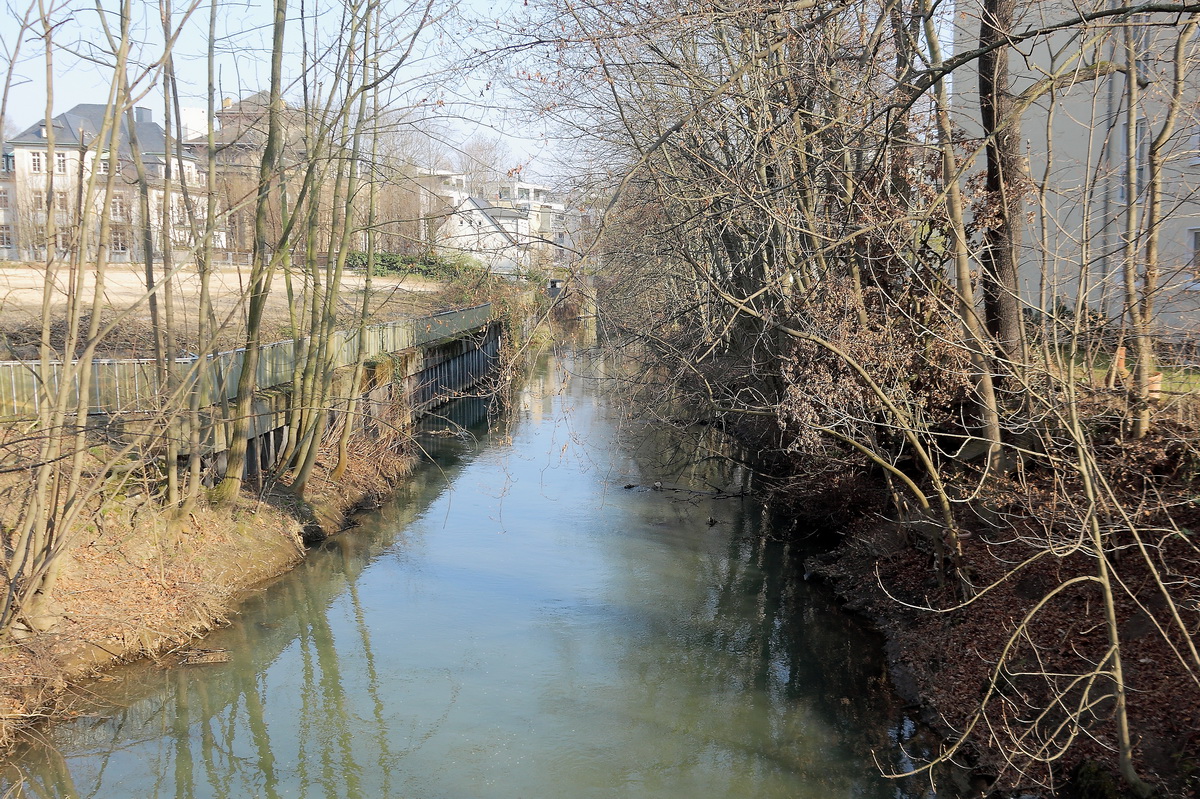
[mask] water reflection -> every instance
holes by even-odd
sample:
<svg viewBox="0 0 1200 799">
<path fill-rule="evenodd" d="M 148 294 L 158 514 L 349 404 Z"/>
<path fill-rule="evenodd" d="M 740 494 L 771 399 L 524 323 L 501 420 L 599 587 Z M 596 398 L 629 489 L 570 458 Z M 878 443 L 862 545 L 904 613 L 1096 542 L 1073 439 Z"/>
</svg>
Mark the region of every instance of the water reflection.
<svg viewBox="0 0 1200 799">
<path fill-rule="evenodd" d="M 874 641 L 796 576 L 794 545 L 775 539 L 767 512 L 754 500 L 729 496 L 748 486 L 750 473 L 704 456 L 706 446 L 651 430 L 631 431 L 620 404 L 612 402 L 575 360 L 568 369 L 542 365 L 513 398 L 511 420 L 489 433 L 482 403 L 463 403 L 432 423 L 423 441 L 435 459 L 360 531 L 331 540 L 299 568 L 255 597 L 237 620 L 205 643 L 232 651 L 230 663 L 199 667 L 130 666 L 98 686 L 94 716 L 50 730 L 6 765 L 4 783 L 36 796 L 316 797 L 776 797 L 891 796 L 896 789 L 879 778 L 869 752 L 898 757 L 887 731 L 899 718 Z M 615 446 L 620 430 L 643 443 L 635 450 Z"/>
</svg>

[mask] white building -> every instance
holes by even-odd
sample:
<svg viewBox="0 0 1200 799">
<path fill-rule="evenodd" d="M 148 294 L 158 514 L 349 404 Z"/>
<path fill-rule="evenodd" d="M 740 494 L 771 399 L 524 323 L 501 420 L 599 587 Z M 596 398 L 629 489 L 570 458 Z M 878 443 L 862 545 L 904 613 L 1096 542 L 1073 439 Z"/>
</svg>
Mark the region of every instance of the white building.
<svg viewBox="0 0 1200 799">
<path fill-rule="evenodd" d="M 550 187 L 519 181 L 506 182 L 490 188 L 484 197 L 471 194 L 466 175 L 450 172 L 435 172 L 424 176 L 423 183 L 431 194 L 442 199 L 441 209 L 431 211 L 433 235 L 436 248 L 443 253 L 464 253 L 476 258 L 496 273 L 515 274 L 564 265 L 574 259 L 573 251 L 581 226 L 581 214 L 554 199 Z"/>
<path fill-rule="evenodd" d="M 547 261 L 555 265 L 565 265 L 574 259 L 575 246 L 581 226 L 580 212 L 555 199 L 551 188 L 544 185 L 515 180 L 498 186 L 496 193 L 498 204 L 507 204 L 528 212 L 530 219 L 530 232 L 535 250 Z"/>
<path fill-rule="evenodd" d="M 530 255 L 531 239 L 528 213 L 518 208 L 491 205 L 488 201 L 475 197 L 467 197 L 454 208 L 453 212 L 439 230 L 438 245 L 444 252 L 466 253 L 483 262 L 492 272 L 502 274 L 523 274 L 531 265 Z"/>
<path fill-rule="evenodd" d="M 186 258 L 193 239 L 180 182 L 185 183 L 197 202 L 194 211 L 205 207 L 200 200 L 206 190 L 206 176 L 191 155 L 166 154 L 163 128 L 153 121 L 150 109 L 135 108 L 133 124 L 125 114 L 121 118 L 115 153 L 110 153 L 101 135 L 109 107 L 98 104 L 81 104 L 52 119 L 54 148 L 51 156 L 45 123 L 39 121 L 5 143 L 0 175 L 0 259 L 45 261 L 49 247 L 63 253 L 84 250 L 91 258 L 98 252 L 101 212 L 107 212 L 109 227 L 106 244 L 109 258 L 116 261 L 141 259 L 147 226 L 142 219 L 141 196 L 131 141 L 136 137 L 149 200 L 149 231 L 157 255 L 169 246 Z M 106 195 L 109 171 L 115 167 L 112 195 Z M 165 178 L 169 160 L 171 168 L 171 187 L 168 191 Z"/>
</svg>

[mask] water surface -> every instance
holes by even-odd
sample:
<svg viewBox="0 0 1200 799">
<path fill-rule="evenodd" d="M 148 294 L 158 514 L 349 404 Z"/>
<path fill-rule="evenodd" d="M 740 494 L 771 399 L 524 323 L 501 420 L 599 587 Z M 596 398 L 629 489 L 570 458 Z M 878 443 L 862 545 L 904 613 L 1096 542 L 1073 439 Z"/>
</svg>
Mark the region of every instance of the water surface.
<svg viewBox="0 0 1200 799">
<path fill-rule="evenodd" d="M 230 627 L 210 635 L 202 646 L 230 649 L 229 664 L 166 668 L 145 664 L 120 670 L 94 686 L 98 700 L 86 719 L 54 727 L 7 765 L 4 780 L 34 795 L 117 797 L 400 797 L 446 799 L 883 797 L 897 795 L 897 786 L 880 778 L 871 751 L 886 765 L 901 761 L 895 739 L 910 728 L 889 689 L 878 641 L 800 577 L 795 546 L 780 541 L 764 508 L 751 497 L 730 497 L 749 486 L 750 474 L 711 458 L 702 444 L 635 423 L 597 381 L 580 375 L 605 369 L 580 357 L 546 358 L 517 398 L 512 419 L 489 432 L 483 402 L 460 402 L 433 426 L 451 433 L 423 438 L 434 459 L 359 530 L 329 541 L 293 572 L 254 597 Z"/>
</svg>

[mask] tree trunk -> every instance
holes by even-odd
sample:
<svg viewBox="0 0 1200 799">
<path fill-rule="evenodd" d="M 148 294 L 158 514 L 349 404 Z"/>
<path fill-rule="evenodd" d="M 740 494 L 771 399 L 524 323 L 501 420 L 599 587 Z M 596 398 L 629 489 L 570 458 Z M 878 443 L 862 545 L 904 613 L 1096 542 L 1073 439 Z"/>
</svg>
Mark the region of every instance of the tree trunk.
<svg viewBox="0 0 1200 799">
<path fill-rule="evenodd" d="M 282 59 L 286 22 L 287 0 L 274 0 L 273 38 L 267 136 L 260 165 L 255 208 L 255 224 L 245 344 L 242 367 L 238 381 L 224 475 L 214 494 L 214 499 L 220 502 L 232 502 L 240 492 L 245 468 L 251 410 L 256 387 L 256 375 L 260 344 L 262 320 L 277 259 L 276 253 L 268 252 L 268 213 L 272 181 L 277 179 L 281 147 Z M 285 242 L 279 241 L 276 248 L 285 248 Z"/>
<path fill-rule="evenodd" d="M 984 245 L 980 258 L 985 327 L 997 346 L 999 354 L 1013 362 L 1019 362 L 1023 337 L 1019 293 L 1019 255 L 1024 227 L 1023 192 L 1027 182 L 1024 161 L 1020 151 L 1021 122 L 1020 113 L 1010 88 L 1009 67 L 1010 46 L 1000 45 L 981 56 L 979 62 L 979 98 L 982 128 L 986 139 L 986 196 L 989 208 L 983 232 Z M 980 23 L 979 44 L 981 48 L 1005 41 L 1013 25 L 1015 0 L 984 0 Z"/>
</svg>

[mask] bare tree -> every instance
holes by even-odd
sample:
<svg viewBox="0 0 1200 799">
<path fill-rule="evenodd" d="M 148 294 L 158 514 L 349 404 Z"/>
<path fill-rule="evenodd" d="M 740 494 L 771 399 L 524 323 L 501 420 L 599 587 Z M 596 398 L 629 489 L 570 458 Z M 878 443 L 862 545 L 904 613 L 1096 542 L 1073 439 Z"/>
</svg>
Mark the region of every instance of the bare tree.
<svg viewBox="0 0 1200 799">
<path fill-rule="evenodd" d="M 1121 61 L 1098 56 L 1132 8 L 1088 7 L 1017 22 L 1014 4 L 989 0 L 940 22 L 935 5 L 854 3 L 731 9 L 683 0 L 671 5 L 551 6 L 548 16 L 563 33 L 553 44 L 553 69 L 524 84 L 530 98 L 601 163 L 617 165 L 593 191 L 611 196 L 599 238 L 582 266 L 595 265 L 603 318 L 623 347 L 645 359 L 636 384 L 659 408 L 718 424 L 750 441 L 777 468 L 821 475 L 842 462 L 876 474 L 919 551 L 925 552 L 959 610 L 987 601 L 1031 564 L 1053 557 L 1067 576 L 1029 607 L 995 664 L 970 730 L 1007 755 L 1014 772 L 1053 765 L 1082 733 L 1110 743 L 1126 783 L 1140 795 L 1149 790 L 1138 768 L 1135 713 L 1121 613 L 1162 603 L 1159 633 L 1177 654 L 1181 680 L 1196 676 L 1194 620 L 1164 574 L 1186 572 L 1185 560 L 1163 561 L 1176 544 L 1170 510 L 1187 488 L 1156 481 L 1154 498 L 1121 488 L 1135 467 L 1109 455 L 1118 442 L 1101 433 L 1114 405 L 1132 417 L 1134 435 L 1147 436 L 1152 428 L 1154 300 L 1161 296 L 1159 242 L 1167 229 L 1163 181 L 1180 140 L 1177 120 L 1186 102 L 1192 23 L 1171 28 L 1167 78 L 1154 91 L 1158 121 L 1141 164 L 1137 128 L 1148 106 L 1140 95 L 1156 82 L 1134 52 Z M 1093 99 L 1123 80 L 1127 88 L 1122 214 L 1126 319 L 1136 373 L 1130 394 L 1111 394 L 1080 366 L 1080 354 L 1107 348 L 1113 319 L 1095 321 L 1092 252 L 1110 253 L 1099 240 L 1115 224 L 1102 155 L 1114 117 Z M 1063 668 L 1016 666 L 1042 645 L 1042 617 L 1080 591 L 1088 595 L 1107 643 Z M 1090 107 L 1101 146 L 1088 145 L 1082 186 L 1055 192 L 1050 176 L 1064 171 L 1054 114 L 1077 120 Z M 1046 531 L 1011 544 L 1020 566 L 995 583 L 974 579 L 1007 531 L 1027 524 Z M 1021 140 L 1033 130 L 1046 131 L 1045 169 L 1035 195 Z M 964 20 L 955 55 L 943 56 L 939 38 Z M 1029 196 L 1036 196 L 1037 239 L 1025 225 Z M 1032 718 L 1011 722 L 1020 702 L 1041 708 Z M 1023 288 L 1018 277 L 1032 267 L 1031 276 L 1038 294 Z M 1006 694 L 1009 679 L 1020 685 L 1020 701 Z M 1132 563 L 1118 553 L 1144 552 Z"/>
</svg>

